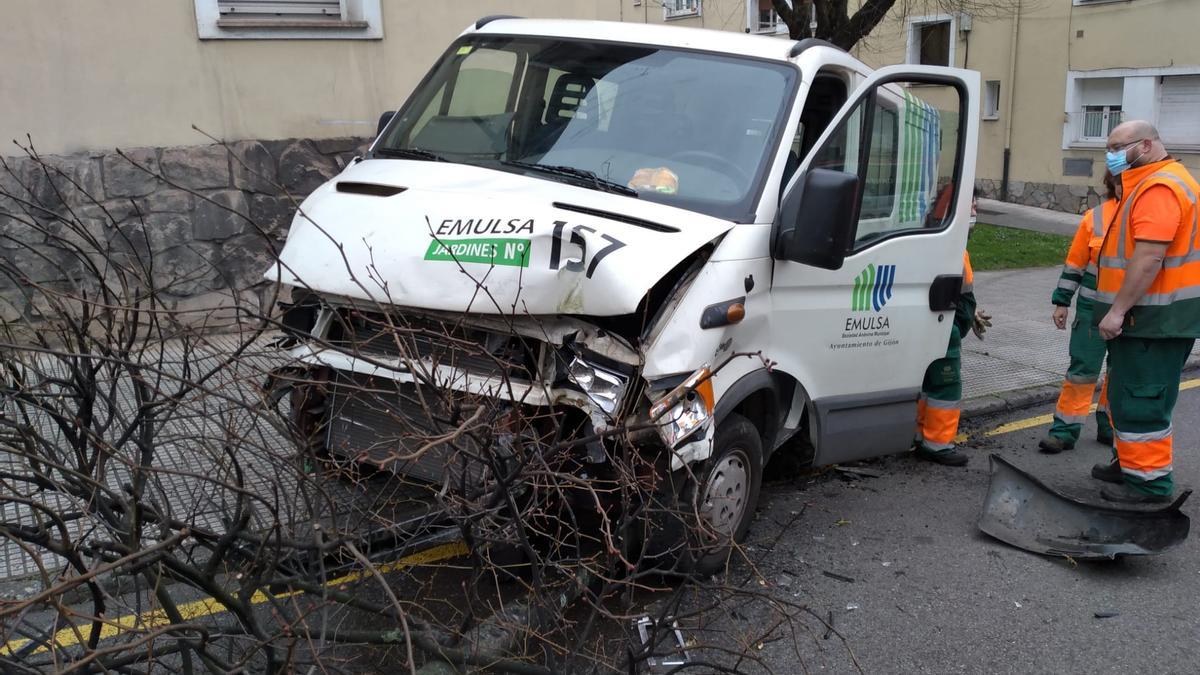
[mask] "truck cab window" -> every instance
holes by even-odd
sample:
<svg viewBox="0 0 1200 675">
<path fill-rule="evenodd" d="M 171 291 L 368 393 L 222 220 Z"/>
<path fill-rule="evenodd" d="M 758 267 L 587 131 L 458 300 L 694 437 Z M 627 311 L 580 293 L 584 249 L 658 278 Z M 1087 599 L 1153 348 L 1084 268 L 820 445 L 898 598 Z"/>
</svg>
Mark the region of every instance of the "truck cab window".
<svg viewBox="0 0 1200 675">
<path fill-rule="evenodd" d="M 802 111 L 800 122 L 792 139 L 790 150 L 781 186 L 785 188 L 802 160 L 812 149 L 847 99 L 847 85 L 842 78 L 831 73 L 819 73 L 811 86 Z"/>
<path fill-rule="evenodd" d="M 943 229 L 952 217 L 956 187 L 953 180 L 957 170 L 961 102 L 957 91 L 950 87 L 921 86 L 919 97 L 904 87 L 889 83 L 864 97 L 841 122 L 838 128 L 816 153 L 810 166 L 856 174 L 861 182 L 859 217 L 854 249 L 860 250 L 883 238 L 900 233 Z"/>
</svg>

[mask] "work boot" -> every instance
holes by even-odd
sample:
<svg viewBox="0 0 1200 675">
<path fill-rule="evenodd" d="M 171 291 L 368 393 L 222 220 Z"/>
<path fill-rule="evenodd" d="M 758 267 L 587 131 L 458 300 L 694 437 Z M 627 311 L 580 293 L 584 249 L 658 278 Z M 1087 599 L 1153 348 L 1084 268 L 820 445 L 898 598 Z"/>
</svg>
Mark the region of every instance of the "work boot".
<svg viewBox="0 0 1200 675">
<path fill-rule="evenodd" d="M 1108 463 L 1099 463 L 1094 465 L 1091 471 L 1092 477 L 1099 480 L 1115 484 L 1124 484 L 1124 478 L 1118 461 L 1115 459 Z"/>
<path fill-rule="evenodd" d="M 1058 437 L 1052 435 L 1048 435 L 1039 441 L 1039 447 L 1041 451 L 1047 454 L 1057 454 L 1063 451 L 1072 449 L 1076 446 L 1074 442 L 1064 440 Z"/>
<path fill-rule="evenodd" d="M 927 461 L 946 466 L 960 467 L 965 466 L 968 462 L 968 458 L 965 454 L 952 450 L 937 452 L 923 449 L 918 447 L 915 452 L 916 456 L 921 459 Z"/>
<path fill-rule="evenodd" d="M 1114 442 L 1114 438 L 1111 431 L 1106 432 L 1098 429 L 1096 439 L 1098 442 L 1108 447 L 1112 447 Z"/>
<path fill-rule="evenodd" d="M 1101 496 L 1109 501 L 1132 504 L 1144 504 L 1169 503 L 1172 499 L 1171 494 L 1156 494 L 1139 491 L 1126 484 L 1107 486 L 1101 488 Z"/>
</svg>

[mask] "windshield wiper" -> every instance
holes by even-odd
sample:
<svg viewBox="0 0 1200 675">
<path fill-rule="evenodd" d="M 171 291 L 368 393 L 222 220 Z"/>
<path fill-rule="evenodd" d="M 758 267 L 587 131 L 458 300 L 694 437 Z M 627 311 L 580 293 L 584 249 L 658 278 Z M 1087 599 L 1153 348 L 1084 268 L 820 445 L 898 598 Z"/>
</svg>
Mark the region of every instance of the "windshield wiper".
<svg viewBox="0 0 1200 675">
<path fill-rule="evenodd" d="M 599 191 L 615 193 L 637 198 L 639 194 L 636 190 L 625 185 L 601 178 L 592 171 L 575 167 L 562 165 L 545 165 L 514 160 L 501 160 L 502 165 L 533 170 L 541 173 L 578 179 L 585 181 L 594 189 Z"/>
<path fill-rule="evenodd" d="M 418 148 L 393 148 L 386 147 L 376 149 L 374 153 L 382 156 L 441 162 L 447 162 L 451 161 L 431 151 Z"/>
</svg>

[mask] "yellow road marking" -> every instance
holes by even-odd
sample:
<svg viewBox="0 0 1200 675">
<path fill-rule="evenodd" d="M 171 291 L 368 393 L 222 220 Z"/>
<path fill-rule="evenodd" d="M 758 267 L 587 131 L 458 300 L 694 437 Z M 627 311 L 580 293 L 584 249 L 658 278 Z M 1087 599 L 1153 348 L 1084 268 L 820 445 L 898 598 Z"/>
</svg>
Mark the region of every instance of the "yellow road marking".
<svg viewBox="0 0 1200 675">
<path fill-rule="evenodd" d="M 469 551 L 464 542 L 453 542 L 430 548 L 378 566 L 378 573 L 384 574 L 464 555 Z M 163 610 L 157 609 L 137 614 L 126 615 L 103 623 L 100 629 L 100 639 L 108 639 L 126 631 L 143 630 L 169 625 L 171 622 Z M 225 606 L 212 597 L 182 604 L 177 609 L 185 622 L 228 611 Z M 79 644 L 81 635 L 85 641 L 90 634 L 90 628 L 86 625 L 75 628 L 65 628 L 58 631 L 53 639 L 53 647 L 64 648 Z M 251 595 L 250 605 L 259 605 L 274 599 L 283 599 L 303 594 L 303 590 L 269 594 L 260 590 Z M 372 574 L 365 571 L 355 571 L 325 582 L 324 586 L 330 588 L 352 583 L 363 579 Z M 0 651 L 0 655 L 10 656 L 32 641 L 30 639 L 21 638 L 8 641 Z M 35 654 L 47 651 L 49 647 L 43 644 L 30 654 Z"/>
<path fill-rule="evenodd" d="M 1011 433 L 1049 424 L 1053 421 L 1053 414 L 1046 414 L 1015 421 L 1001 425 L 984 433 L 985 438 Z M 1181 391 L 1200 387 L 1200 378 L 1197 378 L 1181 382 L 1180 387 Z M 963 443 L 969 440 L 969 435 L 962 433 L 955 438 L 955 443 Z M 1089 409 L 1089 413 L 1096 412 L 1097 404 L 1092 404 Z"/>
<path fill-rule="evenodd" d="M 989 437 L 1010 433 L 1036 427 L 1050 424 L 1053 420 L 1053 414 L 1045 414 L 1001 425 L 985 433 L 984 436 Z M 1089 409 L 1089 413 L 1094 412 L 1098 406 L 1094 403 Z"/>
</svg>

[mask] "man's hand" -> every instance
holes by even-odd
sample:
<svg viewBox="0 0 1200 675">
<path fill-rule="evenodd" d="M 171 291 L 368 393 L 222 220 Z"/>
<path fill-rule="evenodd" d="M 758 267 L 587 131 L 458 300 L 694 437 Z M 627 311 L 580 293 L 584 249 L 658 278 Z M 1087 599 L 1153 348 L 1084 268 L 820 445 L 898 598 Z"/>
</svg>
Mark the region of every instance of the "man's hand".
<svg viewBox="0 0 1200 675">
<path fill-rule="evenodd" d="M 1099 325 L 1099 330 L 1103 339 L 1110 340 L 1115 338 L 1121 335 L 1125 318 L 1125 313 L 1111 309 L 1101 321 Z"/>
<path fill-rule="evenodd" d="M 982 341 L 985 331 L 992 326 L 991 319 L 992 317 L 981 310 L 977 309 L 975 313 L 974 320 L 972 324 L 972 331 L 977 338 Z"/>
<path fill-rule="evenodd" d="M 1055 306 L 1052 315 L 1052 319 L 1054 323 L 1059 330 L 1065 330 L 1069 311 L 1068 307 L 1062 306 Z"/>
</svg>

